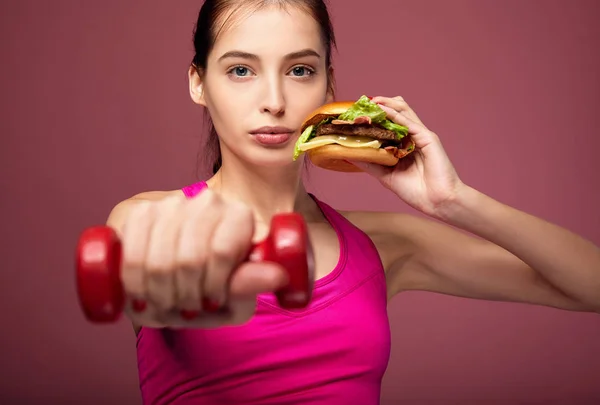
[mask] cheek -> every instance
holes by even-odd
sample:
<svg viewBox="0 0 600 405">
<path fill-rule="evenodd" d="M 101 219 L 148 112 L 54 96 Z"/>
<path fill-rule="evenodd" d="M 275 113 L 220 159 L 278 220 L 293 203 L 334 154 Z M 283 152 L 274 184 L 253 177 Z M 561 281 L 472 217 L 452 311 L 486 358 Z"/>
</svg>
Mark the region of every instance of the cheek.
<svg viewBox="0 0 600 405">
<path fill-rule="evenodd" d="M 327 87 L 326 82 L 317 82 L 310 86 L 299 86 L 300 88 L 296 91 L 295 91 L 293 96 L 289 98 L 288 106 L 290 111 L 294 113 L 298 118 L 302 122 L 305 117 L 327 101 Z"/>
<path fill-rule="evenodd" d="M 205 98 L 208 110 L 214 125 L 218 132 L 224 137 L 228 138 L 241 131 L 240 130 L 242 118 L 245 113 L 243 109 L 248 104 L 243 101 L 244 96 L 238 92 L 234 92 L 230 90 L 231 86 L 217 84 L 213 85 L 206 89 Z"/>
</svg>

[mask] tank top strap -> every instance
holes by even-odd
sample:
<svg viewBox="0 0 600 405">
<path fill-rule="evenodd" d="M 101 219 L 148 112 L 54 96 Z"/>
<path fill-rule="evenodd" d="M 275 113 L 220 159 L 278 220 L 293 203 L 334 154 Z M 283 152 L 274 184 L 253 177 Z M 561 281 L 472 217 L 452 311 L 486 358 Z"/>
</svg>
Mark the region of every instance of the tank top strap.
<svg viewBox="0 0 600 405">
<path fill-rule="evenodd" d="M 194 197 L 200 193 L 200 192 L 208 187 L 207 183 L 204 181 L 200 181 L 186 186 L 181 189 L 186 197 L 190 198 Z"/>
<path fill-rule="evenodd" d="M 338 278 L 338 283 L 349 287 L 353 287 L 374 276 L 382 276 L 385 281 L 385 273 L 379 253 L 374 243 L 368 234 L 354 224 L 342 214 L 328 204 L 320 200 L 311 194 L 311 196 L 318 205 L 332 227 L 338 235 L 340 246 L 340 262 L 338 268 L 341 264 L 343 269 L 337 269 L 324 278 Z M 336 288 L 340 288 L 339 284 Z"/>
<path fill-rule="evenodd" d="M 306 308 L 289 310 L 278 307 L 274 294 L 262 294 L 259 298 L 259 308 L 263 308 L 292 317 L 302 317 L 323 310 L 343 298 L 346 302 L 356 299 L 351 297 L 353 292 L 359 290 L 361 286 L 368 284 L 369 300 L 386 303 L 387 296 L 385 272 L 378 252 L 370 237 L 342 214 L 326 203 L 309 193 L 338 236 L 339 248 L 339 255 L 337 264 L 329 273 L 315 281 L 313 289 L 311 302 Z"/>
<path fill-rule="evenodd" d="M 332 227 L 338 232 L 343 230 L 346 234 L 350 229 L 351 231 L 358 230 L 355 226 L 349 222 L 344 216 L 331 206 L 323 201 L 319 199 L 311 193 L 309 193 L 310 197 L 316 202 L 320 209 L 327 219 Z"/>
</svg>

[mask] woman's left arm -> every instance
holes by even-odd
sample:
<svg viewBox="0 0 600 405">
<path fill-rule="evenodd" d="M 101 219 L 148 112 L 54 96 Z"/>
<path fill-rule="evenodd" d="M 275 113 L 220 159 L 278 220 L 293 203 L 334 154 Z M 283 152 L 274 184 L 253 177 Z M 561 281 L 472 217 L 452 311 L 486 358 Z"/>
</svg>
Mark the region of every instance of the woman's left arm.
<svg viewBox="0 0 600 405">
<path fill-rule="evenodd" d="M 392 168 L 354 162 L 358 166 L 375 177 L 408 204 L 447 225 L 421 218 L 387 220 L 403 240 L 408 240 L 413 247 L 410 259 L 398 260 L 390 271 L 390 281 L 397 292 L 407 289 L 417 289 L 483 299 L 525 302 L 573 310 L 600 312 L 600 248 L 589 241 L 561 227 L 501 203 L 463 183 L 456 173 L 445 152 L 437 135 L 426 128 L 415 113 L 401 97 L 391 98 L 377 97 L 372 100 L 379 104 L 391 120 L 407 127 L 417 147 L 412 157 Z M 451 227 L 462 229 L 482 239 L 467 235 Z"/>
<path fill-rule="evenodd" d="M 600 249 L 589 241 L 563 228 L 503 204 L 467 186 L 438 216 L 444 223 L 402 214 L 383 214 L 379 227 L 387 227 L 387 233 L 397 236 L 398 240 L 410 245 L 410 253 L 396 259 L 388 266 L 388 288 L 390 297 L 405 290 L 417 290 L 441 293 L 449 295 L 487 300 L 526 303 L 568 310 L 600 313 Z"/>
<path fill-rule="evenodd" d="M 517 257 L 537 272 L 540 276 L 565 295 L 593 311 L 600 312 L 600 249 L 589 241 L 561 227 L 501 203 L 470 187 L 464 185 L 453 199 L 444 205 L 437 214 L 443 221 L 478 236 L 503 248 Z"/>
</svg>

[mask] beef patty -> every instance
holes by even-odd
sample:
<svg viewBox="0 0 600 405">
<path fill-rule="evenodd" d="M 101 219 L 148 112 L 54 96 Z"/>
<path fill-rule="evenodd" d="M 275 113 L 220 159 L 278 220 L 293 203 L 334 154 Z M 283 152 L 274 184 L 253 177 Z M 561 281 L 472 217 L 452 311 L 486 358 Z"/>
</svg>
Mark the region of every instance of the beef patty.
<svg viewBox="0 0 600 405">
<path fill-rule="evenodd" d="M 330 135 L 355 136 L 363 136 L 383 141 L 387 144 L 390 143 L 399 143 L 401 142 L 393 131 L 374 125 L 359 125 L 343 124 L 339 125 L 335 124 L 323 124 L 317 128 L 315 136 Z"/>
</svg>

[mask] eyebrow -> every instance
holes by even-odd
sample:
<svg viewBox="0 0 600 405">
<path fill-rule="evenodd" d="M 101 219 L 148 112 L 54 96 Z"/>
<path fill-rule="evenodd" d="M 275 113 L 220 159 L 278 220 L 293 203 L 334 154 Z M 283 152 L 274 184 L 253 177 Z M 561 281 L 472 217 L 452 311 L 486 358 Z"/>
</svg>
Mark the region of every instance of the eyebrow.
<svg viewBox="0 0 600 405">
<path fill-rule="evenodd" d="M 256 55 L 248 52 L 233 50 L 235 51 L 229 51 L 223 54 L 218 60 L 219 62 L 225 59 L 230 58 L 241 58 L 246 59 L 257 60 L 260 58 Z M 284 56 L 284 60 L 289 60 L 296 59 L 308 56 L 314 56 L 318 58 L 322 58 L 319 53 L 312 49 L 306 49 L 290 53 Z"/>
</svg>

